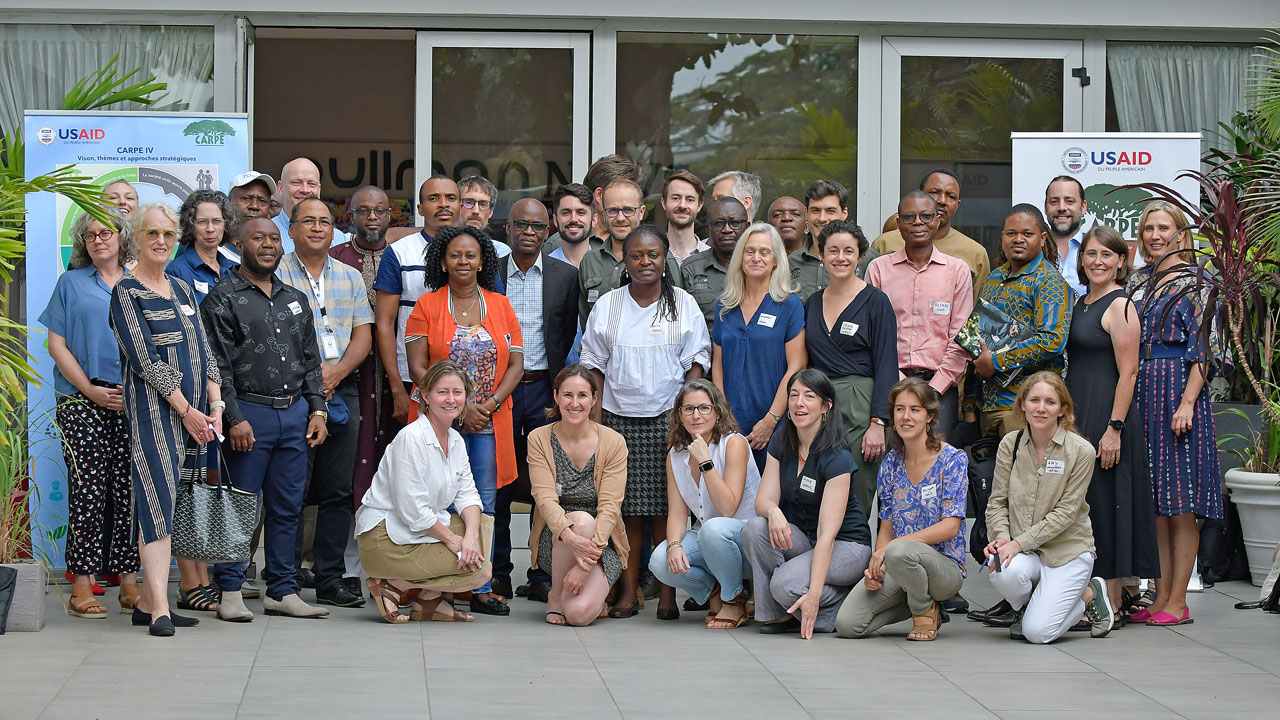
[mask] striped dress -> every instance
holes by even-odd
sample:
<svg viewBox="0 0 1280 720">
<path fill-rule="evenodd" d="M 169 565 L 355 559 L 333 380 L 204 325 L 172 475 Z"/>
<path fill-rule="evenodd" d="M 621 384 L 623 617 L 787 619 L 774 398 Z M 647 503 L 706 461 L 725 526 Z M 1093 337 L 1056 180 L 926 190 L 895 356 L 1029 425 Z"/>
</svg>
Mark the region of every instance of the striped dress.
<svg viewBox="0 0 1280 720">
<path fill-rule="evenodd" d="M 111 299 L 110 321 L 120 347 L 123 369 L 124 407 L 131 439 L 132 479 L 134 488 L 133 529 L 141 534 L 142 542 L 149 543 L 170 536 L 176 483 L 204 480 L 206 446 L 195 442 L 182 425 L 181 417 L 165 399 L 177 389 L 199 411 L 208 412 L 207 380 L 221 381 L 201 324 L 193 290 L 181 279 L 170 277 L 170 298 L 161 297 L 130 273 L 116 284 Z"/>
</svg>

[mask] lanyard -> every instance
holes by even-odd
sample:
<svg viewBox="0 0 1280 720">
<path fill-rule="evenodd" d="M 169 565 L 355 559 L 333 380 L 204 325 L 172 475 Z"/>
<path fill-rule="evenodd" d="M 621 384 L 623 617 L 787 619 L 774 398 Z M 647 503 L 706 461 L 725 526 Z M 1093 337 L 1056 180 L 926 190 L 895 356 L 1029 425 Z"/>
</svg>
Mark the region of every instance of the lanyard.
<svg viewBox="0 0 1280 720">
<path fill-rule="evenodd" d="M 326 331 L 332 332 L 330 325 L 324 298 L 324 270 L 322 270 L 318 281 L 312 278 L 309 271 L 299 257 L 297 259 L 298 263 L 306 276 L 318 305 L 322 323 Z M 324 269 L 327 269 L 330 260 L 326 258 Z"/>
</svg>

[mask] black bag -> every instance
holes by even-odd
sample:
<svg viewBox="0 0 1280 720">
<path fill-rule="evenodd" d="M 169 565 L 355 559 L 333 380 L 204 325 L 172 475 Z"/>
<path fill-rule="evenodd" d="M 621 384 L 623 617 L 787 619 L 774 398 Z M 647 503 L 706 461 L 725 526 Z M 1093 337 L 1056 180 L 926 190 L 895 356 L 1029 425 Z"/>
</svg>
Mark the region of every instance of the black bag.
<svg viewBox="0 0 1280 720">
<path fill-rule="evenodd" d="M 1223 501 L 1224 514 L 1222 520 L 1208 519 L 1201 525 L 1198 552 L 1198 562 L 1201 578 L 1206 587 L 1221 581 L 1246 580 L 1251 578 L 1238 511 L 1235 505 L 1227 497 Z"/>
<path fill-rule="evenodd" d="M 244 562 L 250 560 L 252 535 L 257 527 L 260 503 L 258 493 L 238 489 L 231 485 L 224 458 L 219 447 L 219 485 L 211 486 L 204 482 L 179 483 L 175 496 L 172 538 L 172 553 L 176 557 L 203 562 Z"/>
<path fill-rule="evenodd" d="M 5 633 L 9 611 L 16 588 L 17 570 L 10 567 L 0 567 L 0 636 Z"/>
<path fill-rule="evenodd" d="M 969 547 L 970 555 L 980 564 L 986 562 L 985 548 L 989 544 L 987 528 L 986 512 L 992 488 L 998 448 L 1001 439 L 995 438 L 981 438 L 975 442 L 969 451 L 968 477 L 969 483 L 969 497 L 974 515 L 974 521 L 971 528 Z M 1018 448 L 1025 431 L 1020 429 L 1015 438 L 1012 461 L 1016 461 Z"/>
</svg>

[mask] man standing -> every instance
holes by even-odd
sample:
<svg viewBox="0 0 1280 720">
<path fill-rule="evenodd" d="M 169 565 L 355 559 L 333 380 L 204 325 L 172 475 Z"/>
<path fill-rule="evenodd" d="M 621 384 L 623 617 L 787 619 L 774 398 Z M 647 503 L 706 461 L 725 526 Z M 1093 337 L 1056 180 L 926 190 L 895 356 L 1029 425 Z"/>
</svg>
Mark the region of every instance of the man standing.
<svg viewBox="0 0 1280 720">
<path fill-rule="evenodd" d="M 707 210 L 707 224 L 712 247 L 691 257 L 683 263 L 681 270 L 683 286 L 694 297 L 702 311 L 709 331 L 713 325 L 715 304 L 724 290 L 730 260 L 741 234 L 750 225 L 744 205 L 734 197 L 730 196 L 714 200 Z"/>
<path fill-rule="evenodd" d="M 510 505 L 513 500 L 532 500 L 529 488 L 527 456 L 527 433 L 549 422 L 544 410 L 552 404 L 552 381 L 563 367 L 573 344 L 578 324 L 578 293 L 577 270 L 567 263 L 542 254 L 541 247 L 548 234 L 548 217 L 545 207 L 535 199 L 527 198 L 514 203 L 507 225 L 507 234 L 512 242 L 512 255 L 498 261 L 499 273 L 506 281 L 507 296 L 520 324 L 524 340 L 523 375 L 511 397 L 514 404 L 513 423 L 518 480 L 498 490 L 495 518 L 492 591 L 508 598 L 513 597 L 510 578 L 513 567 L 511 560 Z M 527 596 L 545 601 L 551 576 L 543 570 L 529 570 Z"/>
<path fill-rule="evenodd" d="M 490 180 L 477 175 L 462 177 L 458 182 L 463 223 L 466 226 L 481 229 L 489 232 L 489 223 L 496 209 L 497 195 L 497 188 Z M 509 246 L 497 240 L 492 240 L 497 257 L 501 258 L 510 254 L 511 250 Z"/>
<path fill-rule="evenodd" d="M 644 214 L 643 193 L 639 185 L 631 180 L 616 180 L 603 191 L 604 212 L 607 222 L 609 241 L 599 248 L 588 251 L 579 265 L 579 283 L 580 287 L 579 308 L 580 320 L 584 328 L 590 312 L 600 297 L 619 286 L 623 261 L 622 247 L 624 239 L 639 225 Z M 666 263 L 666 273 L 679 286 L 679 265 L 669 256 Z"/>
<path fill-rule="evenodd" d="M 801 250 L 805 243 L 805 222 L 806 208 L 800 201 L 790 196 L 782 196 L 775 200 L 769 207 L 767 221 L 777 229 L 783 240 L 785 249 L 788 256 Z"/>
<path fill-rule="evenodd" d="M 929 172 L 921 181 L 919 189 L 930 195 L 938 203 L 939 225 L 934 242 L 937 249 L 946 254 L 964 260 L 970 269 L 975 293 L 981 288 L 986 279 L 991 267 L 988 253 L 982 245 L 954 228 L 952 224 L 960 203 L 960 184 L 955 174 L 948 170 L 940 168 Z M 879 253 L 886 254 L 902 249 L 904 242 L 902 235 L 897 229 L 878 236 L 871 246 Z"/>
<path fill-rule="evenodd" d="M 289 234 L 290 220 L 295 206 L 304 199 L 320 198 L 322 190 L 319 168 L 308 158 L 297 158 L 285 164 L 280 175 L 279 192 L 282 204 L 280 212 L 272 218 L 279 229 L 283 245 L 282 253 L 293 252 L 293 242 Z M 347 233 L 335 228 L 334 235 L 336 241 L 344 242 L 349 239 Z"/>
<path fill-rule="evenodd" d="M 296 539 L 305 491 L 308 447 L 319 447 L 325 440 L 327 415 L 315 328 L 306 296 L 280 281 L 274 272 L 281 259 L 279 229 L 266 218 L 253 218 L 241 225 L 236 241 L 243 261 L 213 287 L 200 307 L 204 326 L 220 373 L 227 442 L 225 454 L 231 481 L 241 489 L 262 493 L 267 585 L 264 607 L 267 614 L 312 617 L 326 616 L 329 611 L 305 604 L 299 596 L 295 561 Z M 219 618 L 243 623 L 252 619 L 239 590 L 244 584 L 245 563 L 224 563 L 214 566 L 218 587 L 238 589 L 224 592 L 218 610 Z"/>
<path fill-rule="evenodd" d="M 404 237 L 393 243 L 383 255 L 373 286 L 375 290 L 375 334 L 376 350 L 384 367 L 392 394 L 393 418 L 402 424 L 406 422 L 409 410 L 409 394 L 416 379 L 410 378 L 405 351 L 404 332 L 407 319 L 420 296 L 426 293 L 424 255 L 429 242 L 441 228 L 452 226 L 459 214 L 460 202 L 458 186 L 454 181 L 443 175 L 435 175 L 424 182 L 420 188 L 418 212 L 425 219 L 422 231 Z"/>
<path fill-rule="evenodd" d="M 1067 283 L 1079 297 L 1088 294 L 1088 287 L 1080 281 L 1077 270 L 1078 256 L 1084 233 L 1081 221 L 1088 206 L 1083 185 L 1073 176 L 1061 175 L 1052 179 L 1046 189 L 1044 211 L 1050 227 L 1051 241 L 1056 242 L 1059 260 L 1058 268 Z"/>
<path fill-rule="evenodd" d="M 816 250 L 816 237 L 829 221 L 848 219 L 848 192 L 844 186 L 834 180 L 817 180 L 807 188 L 805 194 L 808 224 L 808 236 L 805 240 L 803 248 L 789 255 L 793 283 L 800 298 L 805 301 L 813 293 L 826 287 L 829 282 L 827 270 Z M 855 270 L 857 277 L 865 277 L 867 266 L 880 254 L 869 247 L 867 253 L 860 260 Z"/>
<path fill-rule="evenodd" d="M 328 401 L 327 441 L 307 453 L 308 494 L 318 506 L 312 547 L 317 602 L 342 607 L 360 607 L 365 603 L 357 586 L 355 593 L 342 582 L 346 572 L 344 555 L 351 532 L 353 512 L 353 476 L 360 425 L 359 396 L 354 372 L 371 353 L 373 315 L 360 273 L 330 257 L 333 221 L 328 207 L 318 199 L 307 199 L 295 206 L 295 217 L 290 227 L 296 249 L 281 261 L 278 272 L 281 281 L 308 296 L 321 357 L 322 389 Z M 300 526 L 296 561 L 300 567 L 304 546 Z"/>
<path fill-rule="evenodd" d="M 591 194 L 594 216 L 594 220 L 591 229 L 591 250 L 598 246 L 595 238 L 600 238 L 599 244 L 602 245 L 609 236 L 608 221 L 603 210 L 603 192 L 607 186 L 618 180 L 629 180 L 638 186 L 643 182 L 640 167 L 632 161 L 617 154 L 612 154 L 597 159 L 589 168 L 582 182 Z M 562 239 L 558 233 L 549 238 L 545 244 L 543 252 L 549 254 L 560 247 Z"/>
<path fill-rule="evenodd" d="M 712 178 L 710 183 L 712 199 L 716 200 L 725 197 L 736 197 L 746 209 L 748 221 L 752 220 L 761 202 L 761 180 L 759 176 L 750 173 L 739 171 L 727 171 Z"/>
<path fill-rule="evenodd" d="M 271 196 L 277 191 L 277 185 L 270 175 L 249 170 L 232 178 L 228 193 L 230 200 L 239 213 L 242 220 L 268 216 Z"/>
<path fill-rule="evenodd" d="M 698 215 L 702 210 L 704 190 L 701 180 L 694 174 L 686 170 L 676 170 L 669 174 L 664 184 L 661 204 L 668 220 L 667 231 L 671 254 L 679 264 L 694 254 L 705 250 L 710 246 L 696 235 L 694 226 Z"/>
<path fill-rule="evenodd" d="M 548 250 L 544 242 L 542 249 L 543 253 L 568 263 L 577 268 L 588 251 L 604 245 L 602 240 L 592 234 L 595 218 L 594 202 L 590 190 L 584 185 L 576 183 L 559 186 L 555 192 L 553 200 L 553 208 L 562 244 L 553 250 Z"/>
<path fill-rule="evenodd" d="M 905 241 L 904 249 L 875 259 L 868 268 L 866 281 L 888 294 L 897 319 L 897 353 L 901 375 L 923 378 L 938 392 L 942 401 L 935 429 L 945 438 L 958 421 L 957 381 L 965 370 L 969 356 L 953 341 L 972 312 L 973 298 L 969 268 L 963 261 L 940 252 L 935 246 L 933 238 L 939 222 L 937 204 L 928 194 L 917 190 L 907 194 L 898 206 L 899 228 Z"/>
</svg>

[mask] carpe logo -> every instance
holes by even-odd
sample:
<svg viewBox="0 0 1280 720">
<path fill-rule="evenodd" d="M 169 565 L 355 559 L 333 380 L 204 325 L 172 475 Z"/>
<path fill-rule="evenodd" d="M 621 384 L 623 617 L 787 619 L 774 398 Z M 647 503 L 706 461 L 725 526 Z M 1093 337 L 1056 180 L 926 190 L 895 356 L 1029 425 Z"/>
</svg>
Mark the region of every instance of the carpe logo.
<svg viewBox="0 0 1280 720">
<path fill-rule="evenodd" d="M 1075 174 L 1080 172 L 1088 166 L 1088 157 L 1086 151 L 1079 147 L 1070 147 L 1062 154 L 1062 163 L 1065 170 L 1070 173 Z"/>
<path fill-rule="evenodd" d="M 37 130 L 36 136 L 38 141 L 43 145 L 47 146 L 52 144 L 56 138 L 56 131 L 50 126 L 43 126 Z"/>
<path fill-rule="evenodd" d="M 208 119 L 188 124 L 183 132 L 184 136 L 195 136 L 195 144 L 209 146 L 214 145 L 223 146 L 226 135 L 235 136 L 235 129 L 227 123 L 220 120 Z"/>
</svg>

